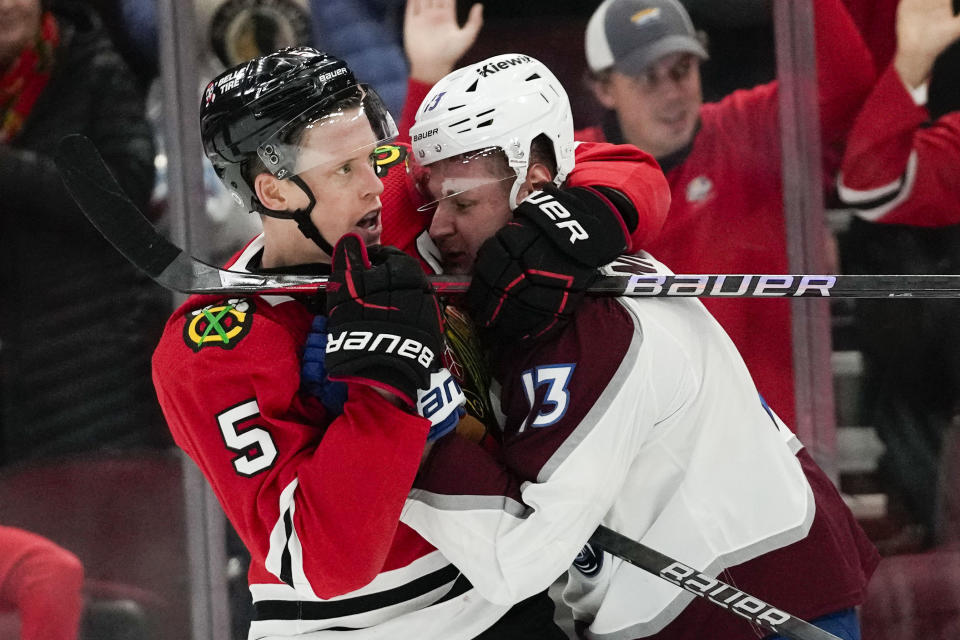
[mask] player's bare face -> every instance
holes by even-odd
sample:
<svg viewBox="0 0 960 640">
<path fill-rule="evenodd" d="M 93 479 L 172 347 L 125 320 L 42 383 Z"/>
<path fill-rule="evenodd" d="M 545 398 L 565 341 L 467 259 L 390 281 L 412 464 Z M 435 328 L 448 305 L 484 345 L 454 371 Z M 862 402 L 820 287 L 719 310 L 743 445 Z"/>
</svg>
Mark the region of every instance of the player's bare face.
<svg viewBox="0 0 960 640">
<path fill-rule="evenodd" d="M 617 110 L 621 128 L 626 140 L 657 157 L 662 157 L 680 149 L 690 143 L 695 131 L 702 102 L 702 93 L 698 57 L 688 53 L 677 53 L 663 57 L 639 75 L 626 75 L 613 70 L 603 89 L 606 94 L 608 105 Z"/>
<path fill-rule="evenodd" d="M 512 180 L 503 180 L 495 171 L 491 163 L 485 161 L 466 164 L 455 161 L 442 161 L 432 166 L 429 187 L 431 193 L 440 198 L 429 229 L 429 234 L 441 252 L 441 260 L 445 273 L 459 275 L 471 273 L 476 254 L 480 246 L 512 217 L 508 200 Z"/>
<path fill-rule="evenodd" d="M 41 9 L 40 0 L 0 0 L 0 73 L 2 73 L 12 60 L 35 38 L 40 26 Z"/>
<path fill-rule="evenodd" d="M 357 110 L 351 115 L 338 118 L 307 128 L 300 142 L 302 161 L 309 166 L 298 173 L 304 179 L 317 201 L 310 215 L 312 220 L 325 239 L 332 244 L 347 233 L 356 233 L 369 245 L 379 243 L 382 230 L 380 195 L 383 191 L 383 186 L 375 171 L 374 151 L 377 140 L 366 117 Z"/>
</svg>

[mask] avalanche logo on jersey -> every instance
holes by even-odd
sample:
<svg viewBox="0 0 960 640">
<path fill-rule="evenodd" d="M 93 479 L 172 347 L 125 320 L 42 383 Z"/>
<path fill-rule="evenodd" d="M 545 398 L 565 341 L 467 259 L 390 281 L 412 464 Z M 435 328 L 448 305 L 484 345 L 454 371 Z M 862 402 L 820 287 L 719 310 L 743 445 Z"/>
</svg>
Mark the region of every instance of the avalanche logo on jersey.
<svg viewBox="0 0 960 640">
<path fill-rule="evenodd" d="M 375 168 L 377 175 L 381 179 L 385 177 L 392 166 L 405 162 L 406 158 L 406 148 L 399 145 L 383 145 L 378 147 L 374 150 Z"/>
<path fill-rule="evenodd" d="M 603 564 L 603 553 L 597 554 L 590 544 L 586 543 L 573 562 L 573 566 L 586 577 L 591 578 L 596 576 L 602 568 Z"/>
<path fill-rule="evenodd" d="M 563 418 L 568 408 L 569 402 L 569 395 L 568 386 L 576 365 L 572 363 L 540 366 L 523 372 L 521 376 L 525 394 L 531 409 L 528 415 L 518 429 L 518 433 L 523 433 L 527 427 L 540 428 L 551 426 Z M 545 387 L 541 402 L 537 403 L 538 389 Z M 539 410 L 531 422 L 531 416 L 536 409 Z"/>
<path fill-rule="evenodd" d="M 248 334 L 252 325 L 254 306 L 252 301 L 245 299 L 231 299 L 223 303 L 209 306 L 193 311 L 188 315 L 183 334 L 185 342 L 194 352 L 198 352 L 203 348 L 209 346 L 217 346 L 224 349 L 232 349 L 242 338 Z"/>
</svg>

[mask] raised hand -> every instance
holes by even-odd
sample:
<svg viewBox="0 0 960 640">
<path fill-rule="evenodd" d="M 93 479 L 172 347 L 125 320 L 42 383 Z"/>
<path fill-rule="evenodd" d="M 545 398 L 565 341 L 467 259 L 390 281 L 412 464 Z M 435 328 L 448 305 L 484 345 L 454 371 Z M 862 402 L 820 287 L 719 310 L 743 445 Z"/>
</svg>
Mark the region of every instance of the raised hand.
<svg viewBox="0 0 960 640">
<path fill-rule="evenodd" d="M 466 23 L 461 27 L 457 21 L 455 0 L 407 0 L 404 21 L 404 47 L 410 66 L 410 74 L 412 78 L 432 85 L 452 71 L 456 63 L 473 44 L 483 23 L 481 3 L 472 4 Z"/>
<path fill-rule="evenodd" d="M 928 79 L 935 60 L 946 48 L 960 37 L 960 17 L 954 14 L 951 0 L 901 0 L 897 10 L 897 50 L 894 62 L 895 68 L 905 84 L 912 88 L 918 87 Z"/>
</svg>

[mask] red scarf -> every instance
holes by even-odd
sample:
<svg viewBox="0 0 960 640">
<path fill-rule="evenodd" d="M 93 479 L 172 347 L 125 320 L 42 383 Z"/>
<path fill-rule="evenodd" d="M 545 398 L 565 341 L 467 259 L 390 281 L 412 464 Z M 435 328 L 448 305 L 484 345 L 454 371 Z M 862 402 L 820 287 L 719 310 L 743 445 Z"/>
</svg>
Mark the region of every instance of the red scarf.
<svg viewBox="0 0 960 640">
<path fill-rule="evenodd" d="M 27 117 L 49 80 L 53 65 L 54 52 L 59 42 L 59 34 L 56 21 L 52 14 L 47 11 L 42 17 L 40 30 L 32 44 L 25 47 L 0 78 L 0 144 L 5 144 L 12 140 L 22 128 Z"/>
</svg>

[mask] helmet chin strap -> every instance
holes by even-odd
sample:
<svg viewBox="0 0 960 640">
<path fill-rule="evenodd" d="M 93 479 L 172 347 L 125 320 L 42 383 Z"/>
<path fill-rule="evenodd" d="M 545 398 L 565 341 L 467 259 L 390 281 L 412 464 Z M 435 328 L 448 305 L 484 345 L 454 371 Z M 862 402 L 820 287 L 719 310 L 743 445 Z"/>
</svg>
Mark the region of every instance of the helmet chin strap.
<svg viewBox="0 0 960 640">
<path fill-rule="evenodd" d="M 302 189 L 308 198 L 308 206 L 291 212 L 268 209 L 264 207 L 262 213 L 271 217 L 294 220 L 302 234 L 313 242 L 325 253 L 332 258 L 334 250 L 330 243 L 324 238 L 311 219 L 310 214 L 316 203 L 315 197 L 306 183 L 297 174 L 288 178 Z"/>
<path fill-rule="evenodd" d="M 309 201 L 307 207 L 292 212 L 291 216 L 297 223 L 300 230 L 307 238 L 311 240 L 323 251 L 332 258 L 334 250 L 330 243 L 326 241 L 311 219 L 309 215 L 316 203 L 314 195 L 309 187 L 297 174 L 289 178 L 302 189 L 307 196 Z"/>
<path fill-rule="evenodd" d="M 509 203 L 511 212 L 515 210 L 519 204 L 518 199 L 519 191 L 525 182 L 527 173 L 527 164 L 519 165 L 514 166 L 517 176 L 511 188 L 509 196 Z"/>
</svg>

